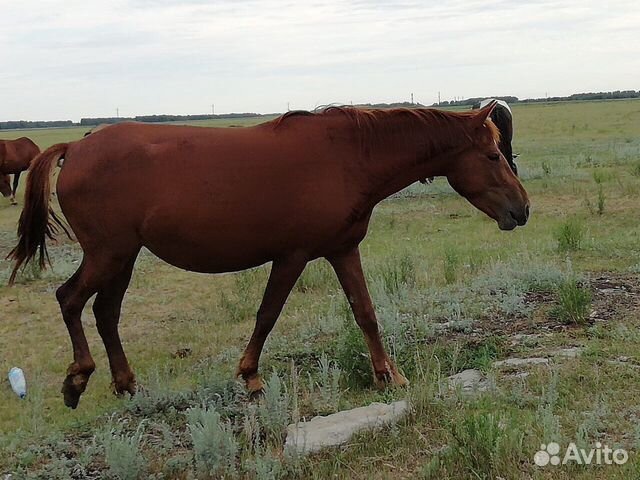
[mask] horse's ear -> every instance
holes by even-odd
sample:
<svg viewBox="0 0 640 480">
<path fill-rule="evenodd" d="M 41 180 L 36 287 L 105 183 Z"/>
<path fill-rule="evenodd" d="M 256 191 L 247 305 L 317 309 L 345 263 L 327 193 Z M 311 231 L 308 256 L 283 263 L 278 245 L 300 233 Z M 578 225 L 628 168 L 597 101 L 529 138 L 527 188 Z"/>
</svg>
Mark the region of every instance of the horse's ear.
<svg viewBox="0 0 640 480">
<path fill-rule="evenodd" d="M 478 113 L 474 117 L 474 122 L 477 127 L 481 127 L 490 116 L 494 110 L 497 104 L 497 100 L 492 100 L 488 105 L 478 111 Z"/>
</svg>

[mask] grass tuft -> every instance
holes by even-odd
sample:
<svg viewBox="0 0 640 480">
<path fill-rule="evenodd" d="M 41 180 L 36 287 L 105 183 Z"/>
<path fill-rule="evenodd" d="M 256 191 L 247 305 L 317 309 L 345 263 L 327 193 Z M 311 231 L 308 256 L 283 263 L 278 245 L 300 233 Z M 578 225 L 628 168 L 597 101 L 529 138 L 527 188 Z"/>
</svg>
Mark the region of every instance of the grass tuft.
<svg viewBox="0 0 640 480">
<path fill-rule="evenodd" d="M 579 219 L 574 217 L 568 219 L 559 226 L 555 233 L 555 237 L 558 245 L 558 250 L 561 252 L 576 251 L 580 249 L 585 235 L 585 228 L 583 224 Z"/>
<path fill-rule="evenodd" d="M 566 324 L 584 324 L 587 322 L 591 303 L 591 294 L 588 289 L 581 286 L 575 278 L 571 278 L 560 285 L 557 292 L 557 305 L 552 311 L 552 315 L 559 319 Z"/>
<path fill-rule="evenodd" d="M 230 477 L 236 477 L 236 455 L 238 451 L 238 445 L 234 435 L 232 427 L 229 421 L 222 421 L 220 414 L 212 407 L 193 407 L 186 412 L 189 431 L 192 439 L 196 463 L 199 472 L 203 475 L 215 478 Z"/>
</svg>

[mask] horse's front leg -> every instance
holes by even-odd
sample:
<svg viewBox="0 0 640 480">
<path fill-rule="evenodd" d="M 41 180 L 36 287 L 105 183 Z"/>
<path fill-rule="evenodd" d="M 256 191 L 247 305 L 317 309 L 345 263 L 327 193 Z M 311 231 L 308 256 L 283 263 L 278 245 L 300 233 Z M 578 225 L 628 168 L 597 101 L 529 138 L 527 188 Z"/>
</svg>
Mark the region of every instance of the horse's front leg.
<svg viewBox="0 0 640 480">
<path fill-rule="evenodd" d="M 307 257 L 301 254 L 293 254 L 284 259 L 274 260 L 263 298 L 257 314 L 256 324 L 250 340 L 240 360 L 236 374 L 244 379 L 248 390 L 252 394 L 262 391 L 263 383 L 258 372 L 259 359 L 266 339 L 276 322 L 291 291 L 306 265 Z"/>
<path fill-rule="evenodd" d="M 11 202 L 12 205 L 17 205 L 17 201 L 15 200 L 16 194 L 18 188 L 20 175 L 21 175 L 21 172 L 18 172 L 14 174 L 13 185 L 12 189 Z"/>
<path fill-rule="evenodd" d="M 408 385 L 408 381 L 398 370 L 386 353 L 380 337 L 376 315 L 369 294 L 363 272 L 358 248 L 354 248 L 348 252 L 328 258 L 336 273 L 349 302 L 357 323 L 363 332 L 370 352 L 376 386 L 382 388 L 387 384 L 391 384 L 403 386 Z"/>
</svg>

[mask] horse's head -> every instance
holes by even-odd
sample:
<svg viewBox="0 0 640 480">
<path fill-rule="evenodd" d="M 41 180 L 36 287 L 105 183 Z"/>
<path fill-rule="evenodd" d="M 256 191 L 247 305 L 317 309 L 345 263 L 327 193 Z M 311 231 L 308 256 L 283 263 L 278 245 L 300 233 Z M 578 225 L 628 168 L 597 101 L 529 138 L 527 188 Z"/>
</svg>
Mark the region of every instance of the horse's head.
<svg viewBox="0 0 640 480">
<path fill-rule="evenodd" d="M 527 194 L 519 180 L 498 147 L 499 132 L 489 118 L 497 103 L 493 102 L 465 120 L 468 122 L 467 131 L 471 139 L 471 145 L 460 153 L 452 163 L 447 174 L 447 178 L 452 187 L 477 208 L 495 220 L 501 230 L 511 230 L 526 223 L 529 215 L 529 202 Z"/>
</svg>

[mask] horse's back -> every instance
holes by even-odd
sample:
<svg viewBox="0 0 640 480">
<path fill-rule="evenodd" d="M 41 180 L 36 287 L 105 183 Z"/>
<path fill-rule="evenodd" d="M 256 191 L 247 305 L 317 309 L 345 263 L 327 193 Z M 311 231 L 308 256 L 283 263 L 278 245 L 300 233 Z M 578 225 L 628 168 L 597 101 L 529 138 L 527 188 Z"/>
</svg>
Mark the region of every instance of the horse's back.
<svg viewBox="0 0 640 480">
<path fill-rule="evenodd" d="M 27 137 L 21 137 L 14 140 L 2 140 L 3 146 L 3 152 L 2 173 L 9 174 L 15 174 L 27 170 L 32 160 L 40 153 L 40 149 L 32 140 Z"/>
<path fill-rule="evenodd" d="M 102 231 L 105 239 L 120 230 L 124 243 L 133 242 L 133 232 L 139 242 L 170 263 L 190 270 L 209 271 L 226 271 L 244 268 L 271 260 L 280 250 L 308 246 L 334 234 L 340 218 L 347 218 L 351 209 L 344 169 L 339 155 L 331 155 L 332 149 L 320 134 L 307 136 L 280 134 L 270 125 L 239 129 L 215 129 L 137 124 L 118 124 L 104 129 L 70 145 L 58 180 L 57 191 L 62 209 L 81 242 L 83 236 L 95 238 Z M 256 235 L 265 238 L 260 242 L 255 241 Z"/>
</svg>

